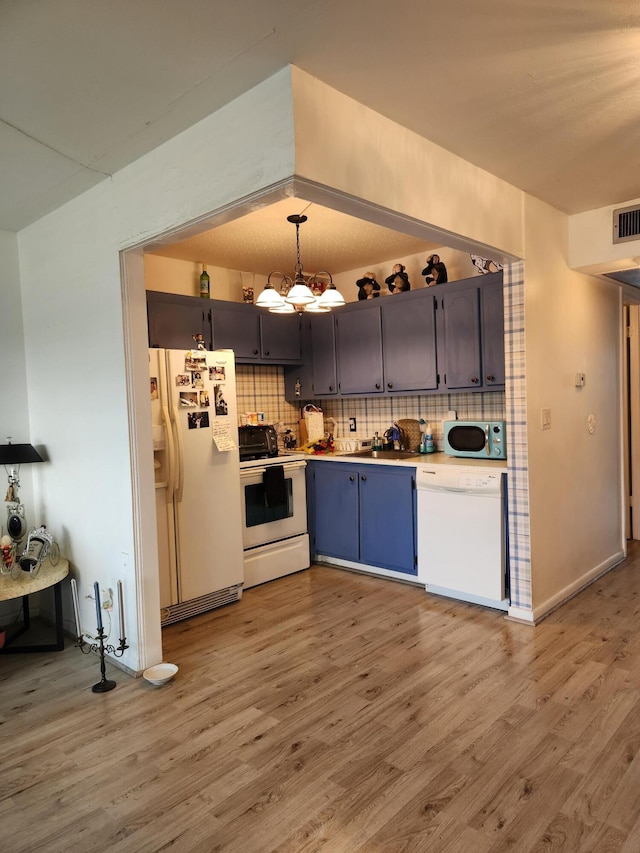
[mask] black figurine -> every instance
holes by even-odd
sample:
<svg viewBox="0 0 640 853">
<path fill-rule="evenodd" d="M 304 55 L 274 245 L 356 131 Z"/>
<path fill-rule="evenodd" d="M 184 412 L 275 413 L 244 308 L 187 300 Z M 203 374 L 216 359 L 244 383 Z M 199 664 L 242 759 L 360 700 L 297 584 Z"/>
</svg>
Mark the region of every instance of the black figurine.
<svg viewBox="0 0 640 853">
<path fill-rule="evenodd" d="M 426 277 L 426 282 L 427 286 L 430 286 L 443 283 L 448 281 L 448 277 L 446 267 L 437 254 L 434 254 L 427 259 L 427 266 L 423 269 L 421 274 Z"/>
<path fill-rule="evenodd" d="M 385 280 L 385 282 L 388 286 L 390 291 L 393 293 L 403 292 L 411 289 L 411 287 L 406 269 L 402 263 L 394 265 L 392 273 Z"/>
<path fill-rule="evenodd" d="M 358 300 L 360 301 L 372 298 L 379 297 L 380 286 L 376 279 L 376 276 L 374 272 L 366 272 L 363 277 L 356 281 L 356 285 L 359 289 L 358 294 Z"/>
</svg>

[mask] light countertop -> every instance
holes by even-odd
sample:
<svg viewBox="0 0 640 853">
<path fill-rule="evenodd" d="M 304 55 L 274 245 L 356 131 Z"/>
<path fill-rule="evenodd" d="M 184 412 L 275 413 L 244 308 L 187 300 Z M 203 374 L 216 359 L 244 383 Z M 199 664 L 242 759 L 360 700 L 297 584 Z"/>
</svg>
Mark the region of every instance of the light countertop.
<svg viewBox="0 0 640 853">
<path fill-rule="evenodd" d="M 366 458 L 358 456 L 348 452 L 337 452 L 329 454 L 305 454 L 305 460 L 310 461 L 315 461 L 362 464 L 381 465 L 385 466 L 416 467 L 425 465 L 442 466 L 462 468 L 482 469 L 504 474 L 508 472 L 508 460 L 497 460 L 470 458 L 452 457 L 441 451 L 429 454 L 418 454 L 413 457 L 402 459 Z"/>
</svg>

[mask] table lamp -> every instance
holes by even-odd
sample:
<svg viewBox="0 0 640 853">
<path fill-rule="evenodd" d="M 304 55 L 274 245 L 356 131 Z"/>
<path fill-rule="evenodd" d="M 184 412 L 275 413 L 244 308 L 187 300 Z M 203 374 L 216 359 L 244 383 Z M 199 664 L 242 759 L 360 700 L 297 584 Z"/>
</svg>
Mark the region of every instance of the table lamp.
<svg viewBox="0 0 640 853">
<path fill-rule="evenodd" d="M 26 531 L 26 524 L 24 516 L 24 507 L 19 500 L 18 489 L 20 484 L 19 473 L 21 464 L 40 462 L 44 461 L 36 449 L 30 444 L 12 444 L 9 436 L 6 445 L 0 445 L 0 464 L 4 464 L 8 477 L 9 484 L 5 500 L 8 504 L 7 533 L 16 541 L 22 539 Z"/>
</svg>

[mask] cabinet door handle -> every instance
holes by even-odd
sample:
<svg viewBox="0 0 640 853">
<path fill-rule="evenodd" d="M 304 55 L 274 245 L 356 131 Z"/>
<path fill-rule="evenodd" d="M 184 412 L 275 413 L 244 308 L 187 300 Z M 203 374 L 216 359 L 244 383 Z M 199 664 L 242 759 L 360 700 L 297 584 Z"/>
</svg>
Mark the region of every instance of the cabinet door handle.
<svg viewBox="0 0 640 853">
<path fill-rule="evenodd" d="M 394 388 L 393 387 L 393 383 L 389 382 L 387 384 L 387 388 L 390 389 Z"/>
<path fill-rule="evenodd" d="M 479 380 L 478 377 L 474 376 L 472 377 L 471 378 L 471 383 L 474 384 L 478 384 Z"/>
<path fill-rule="evenodd" d="M 268 356 L 270 353 L 270 351 L 268 350 L 265 351 L 265 356 Z"/>
<path fill-rule="evenodd" d="M 355 480 L 354 474 L 349 476 L 349 481 L 352 482 L 356 481 Z"/>
<path fill-rule="evenodd" d="M 367 478 L 366 475 L 361 475 L 360 479 L 361 479 L 362 482 L 365 482 Z"/>
<path fill-rule="evenodd" d="M 254 355 L 257 355 L 259 351 L 256 349 L 254 349 L 253 352 Z"/>
<path fill-rule="evenodd" d="M 329 385 L 329 391 L 333 391 L 333 385 Z"/>
<path fill-rule="evenodd" d="M 495 381 L 495 377 L 492 375 L 487 375 L 486 379 L 487 379 L 488 382 L 493 382 Z"/>
<path fill-rule="evenodd" d="M 380 383 L 376 383 L 375 386 L 376 390 L 379 390 L 381 386 Z"/>
</svg>

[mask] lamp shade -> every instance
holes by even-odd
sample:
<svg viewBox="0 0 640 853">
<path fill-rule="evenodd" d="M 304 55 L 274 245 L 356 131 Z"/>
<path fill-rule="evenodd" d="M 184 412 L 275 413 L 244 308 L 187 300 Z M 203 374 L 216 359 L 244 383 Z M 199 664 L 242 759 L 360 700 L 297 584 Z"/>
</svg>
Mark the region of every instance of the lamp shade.
<svg viewBox="0 0 640 853">
<path fill-rule="evenodd" d="M 10 444 L 0 445 L 0 464 L 7 465 L 17 465 L 29 463 L 42 462 L 44 461 L 35 448 L 30 444 Z"/>
<path fill-rule="evenodd" d="M 285 302 L 283 297 L 274 289 L 272 285 L 267 284 L 262 292 L 259 296 L 256 303 L 257 307 L 278 308 L 284 306 Z"/>
</svg>

